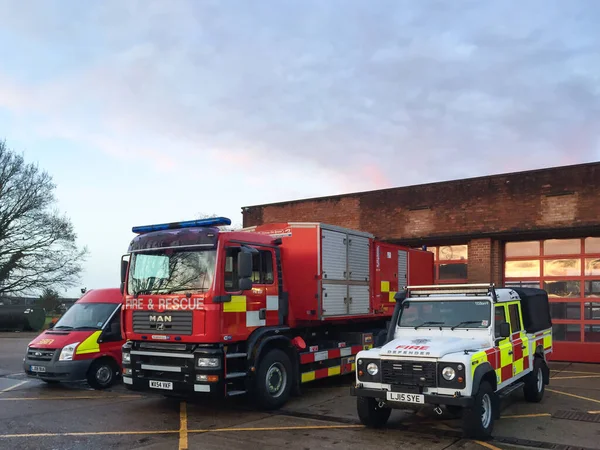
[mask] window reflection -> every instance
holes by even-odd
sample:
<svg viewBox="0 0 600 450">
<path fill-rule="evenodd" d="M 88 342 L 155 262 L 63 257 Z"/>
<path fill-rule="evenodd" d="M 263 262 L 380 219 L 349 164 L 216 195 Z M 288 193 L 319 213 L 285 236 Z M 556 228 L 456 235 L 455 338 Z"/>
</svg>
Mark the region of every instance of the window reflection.
<svg viewBox="0 0 600 450">
<path fill-rule="evenodd" d="M 540 277 L 540 260 L 524 260 L 522 261 L 505 261 L 505 276 L 508 278 L 519 278 Z"/>
<path fill-rule="evenodd" d="M 544 288 L 548 293 L 549 297 L 559 297 L 563 298 L 576 297 L 580 297 L 581 292 L 580 285 L 579 281 L 574 280 L 572 281 L 544 281 Z"/>
<path fill-rule="evenodd" d="M 586 302 L 584 305 L 584 316 L 585 320 L 600 320 L 600 303 L 590 302 Z"/>
<path fill-rule="evenodd" d="M 585 253 L 589 254 L 594 253 L 600 253 L 600 237 L 590 237 L 585 239 Z"/>
<path fill-rule="evenodd" d="M 591 281 L 586 281 L 584 282 L 585 286 L 585 297 L 600 297 L 600 280 L 589 280 Z"/>
<path fill-rule="evenodd" d="M 586 325 L 585 327 L 584 336 L 584 340 L 587 342 L 596 342 L 596 343 L 600 342 L 600 325 Z"/>
<path fill-rule="evenodd" d="M 600 258 L 587 258 L 585 261 L 585 275 L 588 276 L 593 276 L 600 275 Z"/>
<path fill-rule="evenodd" d="M 540 241 L 528 241 L 526 242 L 510 242 L 505 245 L 505 253 L 506 257 L 515 257 L 540 256 Z"/>
<path fill-rule="evenodd" d="M 544 241 L 544 255 L 552 255 L 575 254 L 581 254 L 581 239 L 552 239 Z"/>
<path fill-rule="evenodd" d="M 581 275 L 581 259 L 558 259 L 556 260 L 544 260 L 544 276 L 577 276 Z"/>
<path fill-rule="evenodd" d="M 558 319 L 581 320 L 581 305 L 578 301 L 577 303 L 573 302 L 569 303 L 565 302 L 559 303 L 550 303 L 551 315 L 552 319 Z"/>
<path fill-rule="evenodd" d="M 581 325 L 577 324 L 553 324 L 552 331 L 553 335 L 553 339 L 560 341 L 581 342 Z"/>
<path fill-rule="evenodd" d="M 453 245 L 451 246 L 440 246 L 439 251 L 438 260 L 464 260 L 468 258 L 468 245 Z"/>
</svg>

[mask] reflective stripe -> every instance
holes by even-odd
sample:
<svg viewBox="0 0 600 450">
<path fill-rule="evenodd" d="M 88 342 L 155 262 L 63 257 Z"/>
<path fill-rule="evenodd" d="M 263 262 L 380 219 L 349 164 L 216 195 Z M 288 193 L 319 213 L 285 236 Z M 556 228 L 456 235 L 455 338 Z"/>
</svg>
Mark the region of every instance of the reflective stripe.
<svg viewBox="0 0 600 450">
<path fill-rule="evenodd" d="M 381 292 L 389 292 L 390 290 L 390 285 L 389 281 L 381 281 Z"/>
<path fill-rule="evenodd" d="M 233 295 L 230 302 L 223 303 L 223 312 L 246 312 L 246 296 L 237 296 Z"/>
<path fill-rule="evenodd" d="M 102 332 L 101 330 L 95 332 L 78 345 L 76 350 L 76 354 L 80 355 L 81 354 L 85 354 L 96 353 L 100 351 L 98 340 L 99 337 Z"/>
</svg>

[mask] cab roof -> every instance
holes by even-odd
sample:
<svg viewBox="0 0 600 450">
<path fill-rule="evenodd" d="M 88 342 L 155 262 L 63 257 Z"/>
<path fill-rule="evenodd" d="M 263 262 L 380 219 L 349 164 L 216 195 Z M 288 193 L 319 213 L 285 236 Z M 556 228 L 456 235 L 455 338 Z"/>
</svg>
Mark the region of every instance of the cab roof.
<svg viewBox="0 0 600 450">
<path fill-rule="evenodd" d="M 76 303 L 116 303 L 114 304 L 122 303 L 123 297 L 121 293 L 119 288 L 104 288 L 100 289 L 94 289 L 86 292 Z"/>
</svg>

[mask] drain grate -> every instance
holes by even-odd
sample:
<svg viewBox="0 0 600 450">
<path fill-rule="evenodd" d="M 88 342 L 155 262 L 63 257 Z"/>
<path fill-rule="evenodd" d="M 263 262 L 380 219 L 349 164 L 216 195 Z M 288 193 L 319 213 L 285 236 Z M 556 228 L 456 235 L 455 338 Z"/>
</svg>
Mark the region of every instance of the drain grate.
<svg viewBox="0 0 600 450">
<path fill-rule="evenodd" d="M 563 419 L 577 421 L 597 423 L 600 423 L 600 414 L 591 414 L 586 412 L 576 411 L 559 410 L 552 415 L 553 418 L 559 419 Z"/>
<path fill-rule="evenodd" d="M 501 437 L 493 436 L 493 442 L 499 443 L 503 443 L 511 445 L 541 449 L 562 450 L 598 450 L 584 447 L 568 445 L 553 443 L 538 441 L 516 438 L 505 437 Z"/>
</svg>

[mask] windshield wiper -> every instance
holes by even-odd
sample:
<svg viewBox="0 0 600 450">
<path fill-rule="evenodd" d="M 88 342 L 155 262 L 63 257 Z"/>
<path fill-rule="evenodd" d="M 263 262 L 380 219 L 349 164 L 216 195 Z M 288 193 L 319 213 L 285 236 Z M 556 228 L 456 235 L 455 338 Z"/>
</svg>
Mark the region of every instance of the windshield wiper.
<svg viewBox="0 0 600 450">
<path fill-rule="evenodd" d="M 99 328 L 100 327 L 90 326 L 78 326 L 80 327 L 76 327 L 72 329 L 77 330 L 79 331 L 92 329 L 93 330 L 98 330 Z"/>
<path fill-rule="evenodd" d="M 427 325 L 443 325 L 445 322 L 428 321 L 414 327 L 416 331 L 417 328 Z"/>
<path fill-rule="evenodd" d="M 470 320 L 472 321 L 465 321 L 461 322 L 458 324 L 452 327 L 451 326 L 451 330 L 453 330 L 458 327 L 462 325 L 471 324 L 478 324 L 482 322 L 480 321 Z"/>
</svg>

